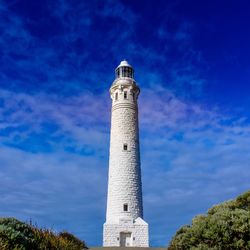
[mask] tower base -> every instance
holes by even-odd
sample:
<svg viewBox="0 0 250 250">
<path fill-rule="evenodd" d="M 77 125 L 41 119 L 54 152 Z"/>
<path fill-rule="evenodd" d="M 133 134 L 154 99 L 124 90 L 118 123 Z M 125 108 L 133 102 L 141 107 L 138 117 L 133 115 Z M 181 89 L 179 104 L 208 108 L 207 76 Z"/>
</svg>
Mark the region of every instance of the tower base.
<svg viewBox="0 0 250 250">
<path fill-rule="evenodd" d="M 148 225 L 144 220 L 139 217 L 135 220 L 124 218 L 125 219 L 120 219 L 119 223 L 104 223 L 103 230 L 103 246 L 106 247 L 115 247 L 119 246 L 124 247 L 149 247 L 148 230 Z"/>
</svg>

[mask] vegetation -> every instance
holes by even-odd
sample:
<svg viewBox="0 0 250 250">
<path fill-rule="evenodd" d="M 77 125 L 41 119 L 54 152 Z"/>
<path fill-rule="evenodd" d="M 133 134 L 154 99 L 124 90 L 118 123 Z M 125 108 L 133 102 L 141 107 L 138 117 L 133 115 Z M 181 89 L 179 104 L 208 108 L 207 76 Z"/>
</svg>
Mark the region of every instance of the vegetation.
<svg viewBox="0 0 250 250">
<path fill-rule="evenodd" d="M 250 249 L 250 190 L 234 200 L 222 203 L 211 208 L 206 215 L 200 215 L 194 218 L 191 225 L 183 226 L 176 234 L 170 243 L 169 250 L 208 250 L 206 249 L 215 250 L 235 250 L 239 249 L 241 250 Z"/>
<path fill-rule="evenodd" d="M 73 235 L 67 232 L 62 232 L 57 234 L 51 230 L 45 229 L 40 229 L 33 225 L 21 222 L 13 218 L 0 218 L 0 249 L 3 250 L 81 250 L 87 248 L 84 242 L 80 240 Z"/>
</svg>

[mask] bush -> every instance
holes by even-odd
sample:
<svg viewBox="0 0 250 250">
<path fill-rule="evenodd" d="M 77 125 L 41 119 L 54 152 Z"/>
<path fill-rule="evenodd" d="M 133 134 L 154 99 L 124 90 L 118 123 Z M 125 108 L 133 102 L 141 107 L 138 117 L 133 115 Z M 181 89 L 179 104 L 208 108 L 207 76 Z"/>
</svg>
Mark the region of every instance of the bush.
<svg viewBox="0 0 250 250">
<path fill-rule="evenodd" d="M 25 249 L 32 249 L 36 247 L 35 245 L 34 238 L 34 233 L 31 227 L 28 225 L 13 218 L 1 218 L 0 221 L 0 238 L 2 246 L 2 248 L 10 249 L 14 249 L 15 247 L 19 247 L 20 250 Z"/>
<path fill-rule="evenodd" d="M 21 222 L 13 218 L 0 218 L 0 249 L 3 250 L 82 250 L 87 248 L 84 242 L 80 240 L 73 235 L 67 232 L 62 232 L 57 234 L 51 230 L 45 229 L 40 229 L 33 225 Z"/>
<path fill-rule="evenodd" d="M 236 200 L 229 201 L 213 207 L 209 210 L 207 215 L 202 215 L 195 217 L 192 221 L 192 225 L 185 226 L 178 230 L 176 234 L 170 243 L 169 250 L 201 250 L 205 249 L 222 250 L 250 249 L 250 191 L 249 191 L 235 199 Z"/>
<path fill-rule="evenodd" d="M 61 239 L 67 242 L 71 245 L 69 249 L 75 250 L 79 249 L 83 249 L 86 248 L 85 242 L 82 241 L 77 238 L 72 234 L 69 233 L 65 231 L 64 231 L 60 233 L 59 236 Z"/>
</svg>

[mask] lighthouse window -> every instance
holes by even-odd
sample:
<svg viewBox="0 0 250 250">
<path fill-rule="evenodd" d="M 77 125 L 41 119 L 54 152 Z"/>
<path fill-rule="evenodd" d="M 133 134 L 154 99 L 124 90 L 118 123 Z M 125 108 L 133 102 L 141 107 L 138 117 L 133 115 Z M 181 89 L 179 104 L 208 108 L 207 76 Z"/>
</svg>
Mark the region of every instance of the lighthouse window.
<svg viewBox="0 0 250 250">
<path fill-rule="evenodd" d="M 129 68 L 127 67 L 125 67 L 125 77 L 129 77 Z"/>
<path fill-rule="evenodd" d="M 124 204 L 123 207 L 123 211 L 126 212 L 128 211 L 128 204 Z"/>
<path fill-rule="evenodd" d="M 127 144 L 123 144 L 123 150 L 127 151 L 128 147 L 128 145 Z"/>
<path fill-rule="evenodd" d="M 115 93 L 115 100 L 118 100 L 118 93 Z"/>
<path fill-rule="evenodd" d="M 124 99 L 127 99 L 127 91 L 124 91 Z"/>
</svg>

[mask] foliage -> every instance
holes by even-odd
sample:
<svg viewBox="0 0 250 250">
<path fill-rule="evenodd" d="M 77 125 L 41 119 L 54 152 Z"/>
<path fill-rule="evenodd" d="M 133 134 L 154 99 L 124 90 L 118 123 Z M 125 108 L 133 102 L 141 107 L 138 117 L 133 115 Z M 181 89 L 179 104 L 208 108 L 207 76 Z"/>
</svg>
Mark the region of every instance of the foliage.
<svg viewBox="0 0 250 250">
<path fill-rule="evenodd" d="M 67 232 L 62 232 L 58 234 L 51 230 L 45 229 L 40 229 L 34 225 L 21 222 L 13 218 L 2 218 L 0 221 L 0 249 L 3 250 L 82 250 L 87 248 L 84 242 L 80 240 L 73 235 Z"/>
<path fill-rule="evenodd" d="M 223 250 L 250 249 L 250 190 L 234 200 L 217 205 L 208 210 L 207 215 L 199 215 L 192 220 L 192 225 L 187 225 L 178 230 L 176 234 L 170 243 L 169 250 L 203 250 L 207 249 L 214 250 Z"/>
<path fill-rule="evenodd" d="M 83 242 L 77 238 L 72 234 L 69 233 L 65 231 L 64 231 L 59 234 L 60 238 L 67 242 L 69 242 L 71 246 L 69 249 L 73 250 L 82 249 L 86 247 L 84 242 Z"/>
<path fill-rule="evenodd" d="M 8 249 L 8 248 L 13 249 L 18 246 L 20 250 L 23 249 L 31 249 L 35 247 L 34 238 L 34 234 L 32 228 L 28 225 L 17 220 L 13 218 L 1 218 L 0 221 L 0 237 L 3 250 L 4 248 Z"/>
</svg>

